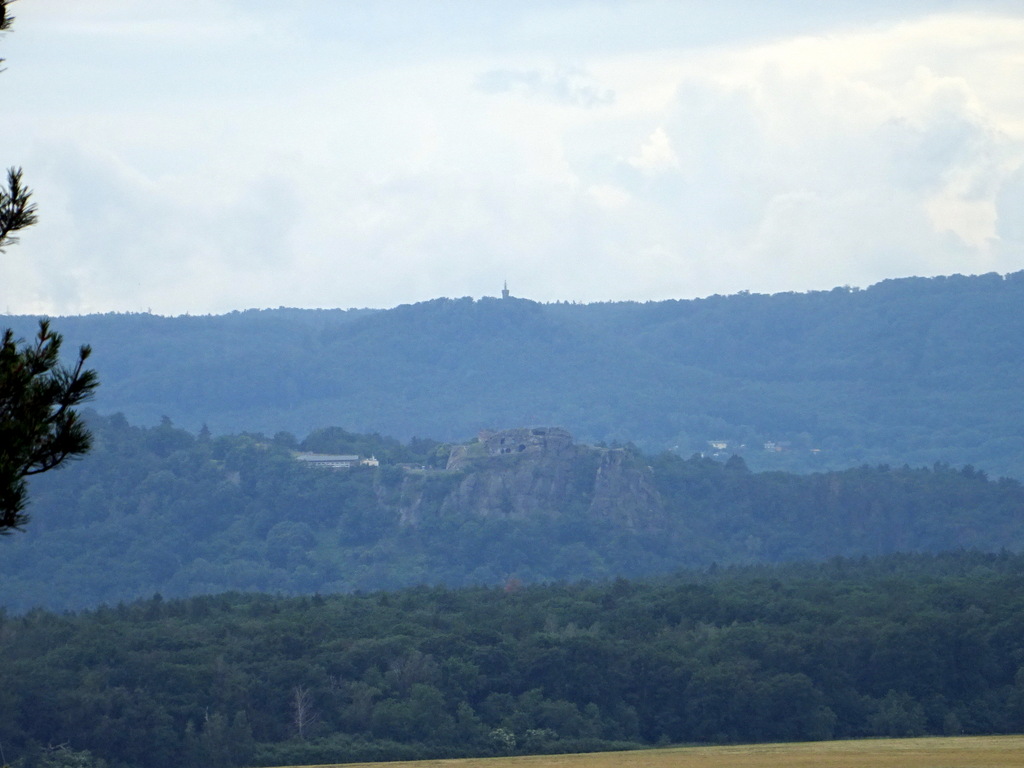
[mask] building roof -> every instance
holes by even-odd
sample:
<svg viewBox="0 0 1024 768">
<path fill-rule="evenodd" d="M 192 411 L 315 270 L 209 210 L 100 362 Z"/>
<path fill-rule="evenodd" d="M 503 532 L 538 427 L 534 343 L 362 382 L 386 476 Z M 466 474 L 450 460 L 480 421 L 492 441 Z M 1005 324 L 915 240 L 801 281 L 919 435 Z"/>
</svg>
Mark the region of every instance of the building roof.
<svg viewBox="0 0 1024 768">
<path fill-rule="evenodd" d="M 318 453 L 300 453 L 295 456 L 297 460 L 315 463 L 355 462 L 359 462 L 360 456 L 356 455 L 316 454 Z"/>
</svg>

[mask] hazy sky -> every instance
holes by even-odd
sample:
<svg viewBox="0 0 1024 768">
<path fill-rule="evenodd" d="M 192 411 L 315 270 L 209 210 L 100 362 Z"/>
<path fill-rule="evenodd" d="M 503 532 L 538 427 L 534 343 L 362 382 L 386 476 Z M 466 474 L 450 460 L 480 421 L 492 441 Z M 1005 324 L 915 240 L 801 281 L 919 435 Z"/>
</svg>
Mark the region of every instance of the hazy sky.
<svg viewBox="0 0 1024 768">
<path fill-rule="evenodd" d="M 214 313 L 253 307 L 386 307 L 443 296 L 497 295 L 506 278 L 513 294 L 541 301 L 642 300 L 869 285 L 889 277 L 1024 270 L 1024 3 L 956 0 L 841 2 L 657 2 L 265 0 L 18 0 L 14 30 L 2 38 L 0 166 L 22 165 L 40 209 L 40 222 L 0 259 L 0 312 L 67 314 L 114 311 Z"/>
</svg>

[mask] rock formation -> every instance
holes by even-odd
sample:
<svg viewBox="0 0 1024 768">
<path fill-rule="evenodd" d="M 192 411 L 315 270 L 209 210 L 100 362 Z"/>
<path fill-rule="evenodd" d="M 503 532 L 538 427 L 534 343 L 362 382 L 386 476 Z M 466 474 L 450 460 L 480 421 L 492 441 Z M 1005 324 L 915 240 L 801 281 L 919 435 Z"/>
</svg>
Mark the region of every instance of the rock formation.
<svg viewBox="0 0 1024 768">
<path fill-rule="evenodd" d="M 612 521 L 632 529 L 648 530 L 659 527 L 664 519 L 664 506 L 654 486 L 652 469 L 639 463 L 634 454 L 622 448 L 609 449 L 575 444 L 567 431 L 559 428 L 537 427 L 481 433 L 475 442 L 453 447 L 444 473 L 448 479 L 441 503 L 426 504 L 423 496 L 432 478 L 420 476 L 408 477 L 401 495 L 403 501 L 399 514 L 406 524 L 415 525 L 427 514 L 468 516 L 523 518 L 540 515 L 557 515 L 572 512 Z"/>
</svg>

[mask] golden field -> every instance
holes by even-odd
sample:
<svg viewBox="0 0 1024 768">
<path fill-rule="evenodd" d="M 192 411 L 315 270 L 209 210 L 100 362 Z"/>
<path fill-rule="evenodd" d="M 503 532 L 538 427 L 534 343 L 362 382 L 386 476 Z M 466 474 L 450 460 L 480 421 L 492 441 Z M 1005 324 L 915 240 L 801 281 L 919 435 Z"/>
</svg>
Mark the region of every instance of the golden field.
<svg viewBox="0 0 1024 768">
<path fill-rule="evenodd" d="M 563 755 L 539 755 L 518 757 L 351 764 L 336 764 L 317 768 L 349 768 L 357 765 L 361 768 L 803 768 L 1024 768 L 1024 735 L 1006 736 L 915 738 L 710 747 L 684 747 L 636 751 Z"/>
</svg>

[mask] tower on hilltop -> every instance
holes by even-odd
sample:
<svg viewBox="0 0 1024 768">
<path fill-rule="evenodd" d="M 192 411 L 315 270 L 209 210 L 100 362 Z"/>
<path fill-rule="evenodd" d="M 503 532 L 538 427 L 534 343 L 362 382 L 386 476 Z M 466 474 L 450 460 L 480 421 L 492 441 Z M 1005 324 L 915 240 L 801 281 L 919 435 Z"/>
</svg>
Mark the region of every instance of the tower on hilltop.
<svg viewBox="0 0 1024 768">
<path fill-rule="evenodd" d="M 504 286 L 501 293 L 504 300 L 510 298 L 510 293 L 507 284 L 507 279 L 504 283 Z"/>
</svg>

